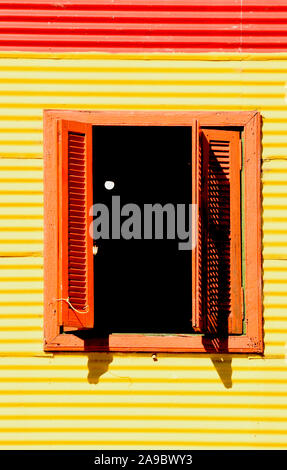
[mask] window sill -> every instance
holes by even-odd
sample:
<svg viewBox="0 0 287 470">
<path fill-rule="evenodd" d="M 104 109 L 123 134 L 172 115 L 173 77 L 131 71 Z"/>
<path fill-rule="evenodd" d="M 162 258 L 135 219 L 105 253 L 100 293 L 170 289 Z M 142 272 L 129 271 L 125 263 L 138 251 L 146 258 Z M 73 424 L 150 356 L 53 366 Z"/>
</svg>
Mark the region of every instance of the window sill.
<svg viewBox="0 0 287 470">
<path fill-rule="evenodd" d="M 252 335 L 230 336 L 227 338 L 210 338 L 199 335 L 169 335 L 163 336 L 159 335 L 113 334 L 106 338 L 99 338 L 83 339 L 74 334 L 59 334 L 51 341 L 45 344 L 45 351 L 70 351 L 95 352 L 99 351 L 112 352 L 175 352 L 218 353 L 252 353 L 263 354 L 263 343 L 260 341 L 256 341 Z"/>
</svg>

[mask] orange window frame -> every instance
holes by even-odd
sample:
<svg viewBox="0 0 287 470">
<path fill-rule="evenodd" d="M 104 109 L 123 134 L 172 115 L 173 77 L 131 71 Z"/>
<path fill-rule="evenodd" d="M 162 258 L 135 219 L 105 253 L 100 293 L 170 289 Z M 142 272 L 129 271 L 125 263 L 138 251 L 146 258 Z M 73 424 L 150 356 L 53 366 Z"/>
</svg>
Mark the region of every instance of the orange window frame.
<svg viewBox="0 0 287 470">
<path fill-rule="evenodd" d="M 203 352 L 230 353 L 263 353 L 262 284 L 261 225 L 261 118 L 257 111 L 225 112 L 186 112 L 92 111 L 44 110 L 44 210 L 45 214 L 44 231 L 44 351 L 92 351 L 145 352 L 190 352 L 199 353 Z M 58 139 L 59 125 L 62 119 L 95 125 L 142 126 L 184 126 L 193 127 L 197 120 L 199 127 L 240 127 L 243 135 L 244 181 L 243 208 L 245 233 L 243 234 L 245 242 L 245 315 L 246 333 L 239 336 L 234 335 L 223 338 L 204 338 L 201 334 L 189 335 L 172 335 L 160 336 L 141 334 L 112 334 L 107 338 L 95 338 L 83 339 L 78 335 L 61 333 L 57 321 L 57 284 L 59 260 L 58 250 L 59 224 L 59 196 Z"/>
</svg>

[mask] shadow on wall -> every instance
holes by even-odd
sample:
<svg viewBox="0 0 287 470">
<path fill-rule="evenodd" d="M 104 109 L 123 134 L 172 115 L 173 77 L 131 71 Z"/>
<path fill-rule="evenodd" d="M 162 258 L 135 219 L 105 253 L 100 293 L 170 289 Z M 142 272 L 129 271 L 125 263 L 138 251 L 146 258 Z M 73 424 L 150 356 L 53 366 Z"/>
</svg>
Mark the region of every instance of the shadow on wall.
<svg viewBox="0 0 287 470">
<path fill-rule="evenodd" d="M 207 334 L 202 337 L 202 343 L 212 362 L 225 388 L 232 388 L 232 357 L 227 354 L 220 353 L 228 350 L 228 337 L 230 333 L 229 324 L 229 318 L 232 309 L 231 294 L 231 243 L 230 239 L 231 227 L 231 203 L 230 180 L 227 176 L 225 165 L 219 162 L 217 151 L 212 150 L 210 142 L 203 135 L 203 146 L 209 149 L 208 178 L 205 178 L 205 185 L 204 189 L 209 196 L 205 198 L 204 207 L 204 224 L 207 234 L 205 238 L 206 249 L 202 251 L 202 292 L 206 293 L 202 296 L 202 306 L 206 321 L 204 332 Z"/>
<path fill-rule="evenodd" d="M 96 385 L 99 381 L 99 378 L 109 370 L 109 366 L 113 360 L 113 353 L 97 352 L 99 353 L 88 353 L 87 358 L 88 356 L 87 368 L 88 366 L 88 375 L 87 377 L 88 383 Z M 228 389 L 232 387 L 232 358 L 233 357 L 219 354 L 212 354 L 207 356 L 212 362 L 224 387 Z"/>
<path fill-rule="evenodd" d="M 113 360 L 113 353 L 98 352 L 100 353 L 90 353 L 86 356 L 88 356 L 88 361 L 87 365 L 88 369 L 88 374 L 87 379 L 89 384 L 97 384 L 101 375 L 105 374 L 109 370 L 109 365 Z"/>
<path fill-rule="evenodd" d="M 207 357 L 209 357 L 217 372 L 219 377 L 221 380 L 224 387 L 228 389 L 232 388 L 232 355 L 227 353 L 225 354 L 218 352 L 223 349 L 228 350 L 228 342 L 227 338 L 215 338 L 207 343 L 206 342 L 206 337 L 202 337 L 202 341 L 207 353 L 208 353 Z"/>
<path fill-rule="evenodd" d="M 213 355 L 215 356 L 210 356 L 210 358 L 225 388 L 232 388 L 232 358 L 221 355 Z"/>
</svg>

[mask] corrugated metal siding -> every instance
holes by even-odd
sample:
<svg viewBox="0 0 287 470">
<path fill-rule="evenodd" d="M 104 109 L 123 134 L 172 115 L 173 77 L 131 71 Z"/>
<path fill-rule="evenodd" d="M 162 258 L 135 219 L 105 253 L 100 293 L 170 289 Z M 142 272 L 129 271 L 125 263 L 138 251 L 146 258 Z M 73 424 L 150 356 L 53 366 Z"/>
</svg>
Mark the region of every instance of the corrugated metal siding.
<svg viewBox="0 0 287 470">
<path fill-rule="evenodd" d="M 1 448 L 177 448 L 284 448 L 287 443 L 287 364 L 286 360 L 287 282 L 287 146 L 286 87 L 287 58 L 261 58 L 240 56 L 233 58 L 212 56 L 212 61 L 197 55 L 174 60 L 174 55 L 148 59 L 109 55 L 47 55 L 2 53 L 0 60 L 1 79 L 0 84 L 0 227 L 0 436 Z M 189 355 L 159 355 L 159 361 L 153 362 L 150 354 L 44 354 L 42 348 L 43 279 L 42 266 L 42 229 L 43 225 L 42 188 L 42 108 L 101 109 L 260 110 L 264 118 L 263 128 L 264 262 L 264 278 L 265 358 L 240 356 L 224 357 Z"/>
<path fill-rule="evenodd" d="M 92 0 L 64 0 L 55 2 L 47 0 L 13 1 L 0 0 L 0 49 L 5 50 L 62 50 L 145 51 L 218 51 L 286 51 L 287 45 L 286 27 L 287 21 L 287 5 L 285 0 L 213 0 Z"/>
</svg>

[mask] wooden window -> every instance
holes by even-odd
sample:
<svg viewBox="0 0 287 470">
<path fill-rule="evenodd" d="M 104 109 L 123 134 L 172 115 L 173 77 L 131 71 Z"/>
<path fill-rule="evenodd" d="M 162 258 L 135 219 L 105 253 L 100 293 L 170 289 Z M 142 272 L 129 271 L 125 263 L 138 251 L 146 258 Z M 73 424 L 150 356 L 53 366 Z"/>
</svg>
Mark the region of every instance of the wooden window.
<svg viewBox="0 0 287 470">
<path fill-rule="evenodd" d="M 50 110 L 44 112 L 45 144 L 45 291 L 45 350 L 102 351 L 235 352 L 263 352 L 262 326 L 261 249 L 260 139 L 261 123 L 258 112 L 209 112 L 97 112 Z M 110 334 L 97 335 L 97 327 L 109 313 L 101 312 L 97 290 L 97 275 L 101 274 L 94 268 L 93 241 L 88 232 L 92 219 L 90 209 L 94 201 L 95 173 L 93 166 L 100 153 L 93 146 L 93 131 L 100 128 L 114 141 L 112 132 L 132 129 L 153 129 L 153 135 L 162 135 L 165 127 L 170 135 L 184 128 L 186 137 L 190 136 L 190 162 L 185 168 L 191 184 L 191 203 L 197 204 L 198 210 L 193 222 L 193 229 L 197 236 L 197 243 L 189 254 L 191 303 L 187 331 L 177 334 L 178 329 L 176 308 L 168 315 L 175 320 L 174 331 L 168 330 L 163 311 L 160 317 L 161 330 L 152 334 L 142 331 L 115 332 L 112 323 Z M 117 158 L 122 159 L 120 150 Z"/>
</svg>

